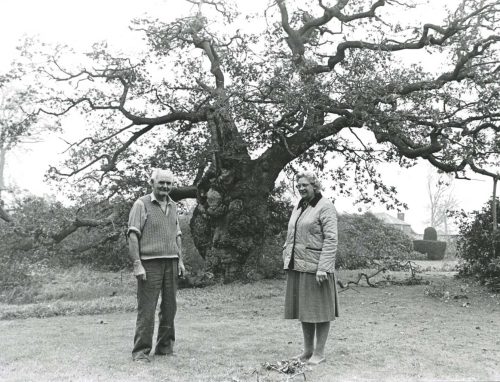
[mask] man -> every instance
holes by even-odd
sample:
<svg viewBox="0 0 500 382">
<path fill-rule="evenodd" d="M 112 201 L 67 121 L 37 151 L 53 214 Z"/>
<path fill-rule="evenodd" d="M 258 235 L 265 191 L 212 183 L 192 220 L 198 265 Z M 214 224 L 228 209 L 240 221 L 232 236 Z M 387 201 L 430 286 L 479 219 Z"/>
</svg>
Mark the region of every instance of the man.
<svg viewBox="0 0 500 382">
<path fill-rule="evenodd" d="M 128 234 L 129 254 L 133 262 L 134 273 L 138 281 L 137 297 L 138 309 L 132 356 L 134 361 L 149 362 L 149 355 L 152 349 L 152 344 L 155 321 L 154 317 L 159 295 L 161 292 L 161 299 L 158 334 L 154 354 L 159 355 L 172 355 L 175 339 L 175 332 L 174 321 L 176 310 L 177 277 L 184 275 L 185 269 L 182 258 L 181 233 L 178 220 L 176 203 L 169 196 L 174 184 L 174 176 L 169 170 L 155 169 L 152 174 L 151 179 L 152 193 L 138 199 L 134 204 L 130 212 L 128 226 Z"/>
</svg>

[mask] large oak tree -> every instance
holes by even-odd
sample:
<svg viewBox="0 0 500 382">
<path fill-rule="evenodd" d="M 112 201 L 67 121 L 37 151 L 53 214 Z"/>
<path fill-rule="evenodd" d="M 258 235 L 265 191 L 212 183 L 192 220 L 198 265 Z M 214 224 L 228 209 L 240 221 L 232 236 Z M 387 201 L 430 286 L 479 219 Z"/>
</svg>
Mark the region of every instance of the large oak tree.
<svg viewBox="0 0 500 382">
<path fill-rule="evenodd" d="M 430 23 L 406 0 L 351 0 L 271 1 L 257 16 L 239 15 L 227 1 L 189 0 L 191 12 L 169 20 L 135 19 L 131 28 L 147 37 L 148 51 L 135 57 L 116 54 L 105 44 L 96 44 L 93 51 L 75 62 L 64 48 L 49 55 L 39 71 L 43 87 L 53 86 L 39 111 L 59 117 L 77 110 L 88 118 L 89 127 L 85 138 L 70 145 L 67 161 L 49 174 L 56 180 L 69 177 L 83 189 L 106 189 L 110 195 L 129 194 L 150 167 L 171 167 L 187 183 L 173 194 L 177 199 L 197 198 L 191 228 L 197 246 L 212 272 L 228 281 L 258 266 L 268 218 L 268 200 L 280 175 L 306 163 L 315 166 L 341 190 L 349 178 L 356 183 L 361 200 L 376 196 L 394 196 L 395 189 L 383 184 L 375 166 L 382 161 L 395 161 L 406 167 L 416 158 L 423 158 L 442 171 L 466 178 L 471 171 L 496 178 L 499 148 L 499 85 L 500 67 L 499 0 L 464 0 L 439 23 Z M 329 169 L 325 162 L 340 157 L 340 167 Z"/>
</svg>

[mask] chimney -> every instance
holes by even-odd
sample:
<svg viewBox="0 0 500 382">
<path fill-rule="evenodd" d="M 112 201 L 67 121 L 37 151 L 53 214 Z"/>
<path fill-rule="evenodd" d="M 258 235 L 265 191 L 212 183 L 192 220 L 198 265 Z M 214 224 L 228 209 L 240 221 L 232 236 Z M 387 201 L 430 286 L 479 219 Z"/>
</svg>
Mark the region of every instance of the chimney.
<svg viewBox="0 0 500 382">
<path fill-rule="evenodd" d="M 405 214 L 401 212 L 398 212 L 397 214 L 397 218 L 400 220 L 405 221 Z"/>
</svg>

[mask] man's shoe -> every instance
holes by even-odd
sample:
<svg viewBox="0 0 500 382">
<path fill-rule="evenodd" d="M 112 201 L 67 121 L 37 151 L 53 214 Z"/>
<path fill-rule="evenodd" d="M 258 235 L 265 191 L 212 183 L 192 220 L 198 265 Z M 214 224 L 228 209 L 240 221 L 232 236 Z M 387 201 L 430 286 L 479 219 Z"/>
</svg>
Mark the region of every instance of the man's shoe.
<svg viewBox="0 0 500 382">
<path fill-rule="evenodd" d="M 169 349 L 165 351 L 160 351 L 156 350 L 154 354 L 160 356 L 173 356 L 174 354 L 174 353 L 173 349 Z"/>
<path fill-rule="evenodd" d="M 149 357 L 148 356 L 144 354 L 145 355 L 139 355 L 134 358 L 133 359 L 134 362 L 141 363 L 149 363 L 151 362 Z"/>
<path fill-rule="evenodd" d="M 167 345 L 161 346 L 162 345 L 157 345 L 155 348 L 155 353 L 153 354 L 160 356 L 170 356 L 174 355 L 174 341 L 169 341 L 171 342 Z"/>
</svg>

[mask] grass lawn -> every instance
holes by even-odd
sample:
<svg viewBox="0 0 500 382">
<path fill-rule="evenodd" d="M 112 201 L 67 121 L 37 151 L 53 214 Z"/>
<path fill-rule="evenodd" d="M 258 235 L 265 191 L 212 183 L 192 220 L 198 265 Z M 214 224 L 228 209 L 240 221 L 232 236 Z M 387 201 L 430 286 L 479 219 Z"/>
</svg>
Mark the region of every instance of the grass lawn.
<svg viewBox="0 0 500 382">
<path fill-rule="evenodd" d="M 172 357 L 153 357 L 151 364 L 136 364 L 131 361 L 131 350 L 135 321 L 134 283 L 129 276 L 97 274 L 74 290 L 59 279 L 54 279 L 51 287 L 37 294 L 50 302 L 36 301 L 26 305 L 0 305 L 1 330 L 0 381 L 246 381 L 286 381 L 289 376 L 263 367 L 264 363 L 285 360 L 301 351 L 302 343 L 300 324 L 296 321 L 282 319 L 285 280 L 266 280 L 251 284 L 220 285 L 201 289 L 179 290 L 176 326 L 177 336 L 176 355 Z M 451 272 L 438 272 L 428 269 L 422 275 L 429 285 L 404 286 L 358 287 L 340 292 L 341 317 L 333 323 L 327 347 L 327 362 L 307 370 L 290 380 L 300 381 L 500 381 L 500 298 L 474 284 L 453 278 Z M 342 272 L 339 277 L 344 282 L 354 278 L 355 272 Z M 65 288 L 72 301 L 65 300 L 65 294 L 56 292 Z M 10 319 L 31 316 L 47 318 Z M 89 292 L 84 285 L 95 291 Z"/>
</svg>

